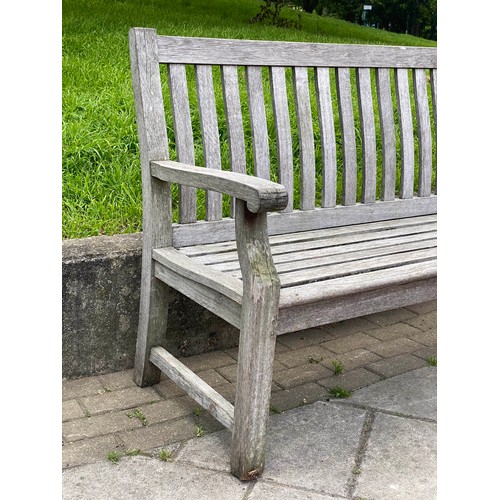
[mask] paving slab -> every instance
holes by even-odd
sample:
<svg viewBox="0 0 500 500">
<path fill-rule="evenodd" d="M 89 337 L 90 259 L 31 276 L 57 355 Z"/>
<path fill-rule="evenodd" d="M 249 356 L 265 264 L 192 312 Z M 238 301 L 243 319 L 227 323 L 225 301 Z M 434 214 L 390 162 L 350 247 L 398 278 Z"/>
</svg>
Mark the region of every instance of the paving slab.
<svg viewBox="0 0 500 500">
<path fill-rule="evenodd" d="M 315 493 L 310 491 L 283 486 L 265 482 L 258 482 L 252 490 L 247 500 L 327 500 L 345 500 L 345 497 L 332 496 Z"/>
<path fill-rule="evenodd" d="M 263 479 L 292 487 L 305 489 L 327 495 L 346 495 L 351 472 L 353 468 L 365 419 L 366 412 L 357 408 L 330 404 L 325 402 L 317 402 L 310 405 L 294 409 L 278 415 L 272 415 L 270 419 L 267 442 L 266 464 Z M 189 440 L 177 456 L 177 460 L 202 468 L 208 468 L 219 471 L 229 471 L 230 435 L 229 431 L 225 430 L 197 440 Z"/>
<path fill-rule="evenodd" d="M 356 497 L 385 500 L 431 500 L 436 498 L 436 473 L 437 461 L 436 438 L 436 423 L 427 422 L 378 413 L 375 417 L 358 478 L 354 493 Z"/>
<path fill-rule="evenodd" d="M 212 500 L 241 500 L 249 486 L 226 474 L 218 474 L 213 472 L 175 463 L 163 462 L 159 459 L 140 456 L 122 458 L 116 465 L 110 462 L 89 465 L 67 470 L 63 473 L 63 500 L 136 500 L 140 498 L 151 500 L 185 500 L 189 499 Z"/>
<path fill-rule="evenodd" d="M 428 366 L 414 370 L 374 384 L 356 391 L 350 399 L 338 401 L 343 404 L 355 403 L 365 405 L 376 410 L 388 411 L 417 418 L 436 420 L 437 416 L 437 393 L 436 389 L 437 379 L 437 368 Z"/>
</svg>

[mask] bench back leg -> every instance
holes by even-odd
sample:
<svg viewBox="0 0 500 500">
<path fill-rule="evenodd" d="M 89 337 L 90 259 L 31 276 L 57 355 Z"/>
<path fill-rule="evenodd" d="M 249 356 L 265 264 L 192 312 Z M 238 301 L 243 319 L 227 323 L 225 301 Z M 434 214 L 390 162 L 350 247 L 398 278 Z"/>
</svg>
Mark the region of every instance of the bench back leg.
<svg viewBox="0 0 500 500">
<path fill-rule="evenodd" d="M 265 438 L 269 409 L 276 338 L 275 330 L 277 322 L 280 282 L 271 257 L 267 235 L 267 214 L 253 214 L 248 211 L 244 202 L 236 200 L 236 226 L 239 258 L 242 269 L 244 288 L 238 361 L 237 385 L 231 455 L 231 472 L 241 480 L 253 480 L 262 474 L 265 457 Z M 264 241 L 264 245 L 256 243 Z"/>
</svg>

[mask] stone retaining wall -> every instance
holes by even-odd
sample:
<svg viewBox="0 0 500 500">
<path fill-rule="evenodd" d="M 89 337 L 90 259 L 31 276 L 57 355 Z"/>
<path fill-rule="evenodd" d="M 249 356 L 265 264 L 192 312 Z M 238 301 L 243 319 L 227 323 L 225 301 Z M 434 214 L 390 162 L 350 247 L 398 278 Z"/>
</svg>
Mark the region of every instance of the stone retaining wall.
<svg viewBox="0 0 500 500">
<path fill-rule="evenodd" d="M 64 378 L 68 379 L 123 370 L 133 367 L 139 306 L 141 263 L 141 234 L 103 236 L 63 241 L 62 250 L 62 369 Z M 238 340 L 238 333 L 236 329 L 176 291 L 171 289 L 169 305 L 169 320 L 167 348 L 175 355 L 189 356 L 217 349 L 234 347 Z"/>
</svg>

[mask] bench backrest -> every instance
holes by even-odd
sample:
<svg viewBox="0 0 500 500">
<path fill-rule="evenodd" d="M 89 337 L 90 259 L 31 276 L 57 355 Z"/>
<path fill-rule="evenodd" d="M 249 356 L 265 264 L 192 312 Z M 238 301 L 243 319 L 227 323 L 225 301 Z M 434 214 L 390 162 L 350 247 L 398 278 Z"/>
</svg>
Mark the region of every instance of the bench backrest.
<svg viewBox="0 0 500 500">
<path fill-rule="evenodd" d="M 189 164 L 249 173 L 284 184 L 289 194 L 289 204 L 283 213 L 269 217 L 270 234 L 319 228 L 358 222 L 436 213 L 435 179 L 436 93 L 436 48 L 253 41 L 157 36 L 154 30 L 132 29 L 130 35 L 132 64 L 141 148 L 141 163 L 149 173 L 148 160 L 174 159 Z M 180 186 L 178 194 L 178 221 L 173 230 L 173 243 L 177 246 L 232 239 L 235 225 L 222 215 L 229 215 L 231 202 L 215 192 L 206 192 L 204 210 L 197 206 L 197 194 L 194 188 Z M 166 65 L 166 74 L 162 83 L 159 65 Z M 196 223 L 199 213 L 211 225 Z"/>
</svg>

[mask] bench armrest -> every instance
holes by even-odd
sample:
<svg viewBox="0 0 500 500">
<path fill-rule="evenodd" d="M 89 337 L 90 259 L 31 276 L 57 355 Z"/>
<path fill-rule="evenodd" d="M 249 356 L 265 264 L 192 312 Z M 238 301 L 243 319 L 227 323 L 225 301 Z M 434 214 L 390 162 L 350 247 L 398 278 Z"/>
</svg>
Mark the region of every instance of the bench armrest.
<svg viewBox="0 0 500 500">
<path fill-rule="evenodd" d="M 166 182 L 215 191 L 228 195 L 246 202 L 248 210 L 254 213 L 283 210 L 288 204 L 288 195 L 284 186 L 274 182 L 249 175 L 234 172 L 205 168 L 167 160 L 163 161 L 150 161 L 151 175 Z"/>
</svg>

